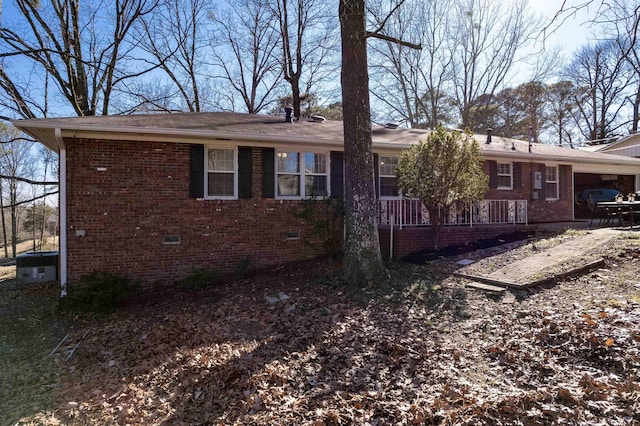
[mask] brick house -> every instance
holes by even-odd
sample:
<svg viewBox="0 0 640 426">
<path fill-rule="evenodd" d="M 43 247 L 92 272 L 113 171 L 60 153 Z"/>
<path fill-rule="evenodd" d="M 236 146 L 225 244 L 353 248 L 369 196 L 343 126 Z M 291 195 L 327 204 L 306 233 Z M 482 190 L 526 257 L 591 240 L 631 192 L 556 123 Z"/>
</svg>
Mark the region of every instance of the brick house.
<svg viewBox="0 0 640 426">
<path fill-rule="evenodd" d="M 144 282 L 171 281 L 185 276 L 193 267 L 209 267 L 232 273 L 243 261 L 261 267 L 316 257 L 320 242 L 312 224 L 299 215 L 305 199 L 312 195 L 327 198 L 340 198 L 343 190 L 342 122 L 306 120 L 290 123 L 283 117 L 229 113 L 183 113 L 173 114 L 79 117 L 14 121 L 14 125 L 60 155 L 60 280 L 66 284 L 93 270 L 114 271 Z M 504 138 L 476 135 L 485 159 L 484 169 L 490 176 L 490 188 L 483 203 L 450 212 L 450 225 L 442 234 L 441 245 L 533 227 L 536 222 L 575 220 L 574 191 L 605 177 L 617 176 L 615 184 L 630 191 L 640 187 L 640 160 L 523 142 Z M 373 127 L 374 158 L 380 210 L 380 236 L 384 254 L 398 256 L 426 247 L 430 244 L 428 218 L 418 201 L 402 199 L 395 187 L 394 169 L 400 151 L 424 138 L 428 131 L 387 127 Z"/>
</svg>

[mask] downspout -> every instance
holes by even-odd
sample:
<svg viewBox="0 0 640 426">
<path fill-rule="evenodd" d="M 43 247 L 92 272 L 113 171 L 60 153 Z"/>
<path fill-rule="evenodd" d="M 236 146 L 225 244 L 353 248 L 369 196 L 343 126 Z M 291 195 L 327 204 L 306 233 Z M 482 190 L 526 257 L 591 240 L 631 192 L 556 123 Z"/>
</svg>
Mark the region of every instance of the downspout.
<svg viewBox="0 0 640 426">
<path fill-rule="evenodd" d="M 67 172 L 66 151 L 66 147 L 59 128 L 55 128 L 55 136 L 59 149 L 59 223 L 60 234 L 59 241 L 59 260 L 60 270 L 61 298 L 67 295 L 67 210 L 67 202 L 66 193 L 67 181 L 66 176 Z"/>
<path fill-rule="evenodd" d="M 572 164 L 571 173 L 570 196 L 572 208 L 572 220 L 574 221 L 576 220 L 575 211 L 575 174 L 573 171 L 573 166 Z"/>
</svg>

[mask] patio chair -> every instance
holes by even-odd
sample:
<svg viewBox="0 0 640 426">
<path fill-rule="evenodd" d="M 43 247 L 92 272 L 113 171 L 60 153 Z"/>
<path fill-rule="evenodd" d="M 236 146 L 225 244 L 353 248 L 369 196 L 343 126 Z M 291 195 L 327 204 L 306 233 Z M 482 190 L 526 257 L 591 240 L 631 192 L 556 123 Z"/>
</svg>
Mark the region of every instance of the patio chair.
<svg viewBox="0 0 640 426">
<path fill-rule="evenodd" d="M 595 217 L 599 219 L 599 226 L 601 226 L 607 217 L 604 211 L 597 207 L 597 202 L 589 196 L 587 201 L 587 205 L 589 209 L 591 217 L 589 228 L 592 226 Z"/>
<path fill-rule="evenodd" d="M 624 216 L 625 212 L 620 208 L 622 207 L 614 206 L 612 207 L 607 207 L 603 210 L 605 210 L 605 216 L 604 220 L 606 225 L 608 226 L 612 224 L 617 220 L 618 222 L 618 226 L 623 226 L 624 220 Z"/>
</svg>

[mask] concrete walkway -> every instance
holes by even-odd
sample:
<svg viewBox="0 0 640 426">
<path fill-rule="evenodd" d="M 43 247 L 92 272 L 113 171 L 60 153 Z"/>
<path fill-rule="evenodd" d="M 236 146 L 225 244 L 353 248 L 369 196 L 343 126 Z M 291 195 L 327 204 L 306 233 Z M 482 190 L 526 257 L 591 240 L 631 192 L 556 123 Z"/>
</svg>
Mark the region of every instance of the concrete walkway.
<svg viewBox="0 0 640 426">
<path fill-rule="evenodd" d="M 499 287 L 494 290 L 502 288 L 525 288 L 537 284 L 541 277 L 548 275 L 549 271 L 563 271 L 580 269 L 600 259 L 597 248 L 617 237 L 623 230 L 612 228 L 600 228 L 587 231 L 586 234 L 577 236 L 569 241 L 531 255 L 527 258 L 516 261 L 485 276 L 476 276 L 461 274 L 456 275 L 475 281 L 485 283 L 471 286 L 492 290 L 488 287 L 494 285 Z"/>
<path fill-rule="evenodd" d="M 597 251 L 588 257 L 588 253 L 594 251 L 597 247 L 611 241 L 621 232 L 610 228 L 602 228 L 588 231 L 588 233 L 556 246 L 513 263 L 508 266 L 495 271 L 486 277 L 490 279 L 512 283 L 520 283 L 524 285 L 533 281 L 545 270 L 552 270 L 566 262 L 584 259 L 582 263 L 586 264 L 597 259 Z"/>
</svg>

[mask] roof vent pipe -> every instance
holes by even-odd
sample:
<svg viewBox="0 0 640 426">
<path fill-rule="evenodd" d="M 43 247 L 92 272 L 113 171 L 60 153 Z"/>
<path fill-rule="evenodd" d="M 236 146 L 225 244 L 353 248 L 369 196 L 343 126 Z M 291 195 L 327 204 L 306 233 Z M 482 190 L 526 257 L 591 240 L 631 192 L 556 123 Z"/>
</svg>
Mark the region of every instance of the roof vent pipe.
<svg viewBox="0 0 640 426">
<path fill-rule="evenodd" d="M 285 122 L 290 123 L 292 123 L 292 116 L 293 108 L 289 107 L 285 107 Z"/>
<path fill-rule="evenodd" d="M 491 134 L 493 129 L 492 128 L 488 128 L 486 129 L 487 135 L 486 144 L 491 144 L 492 140 Z"/>
</svg>

